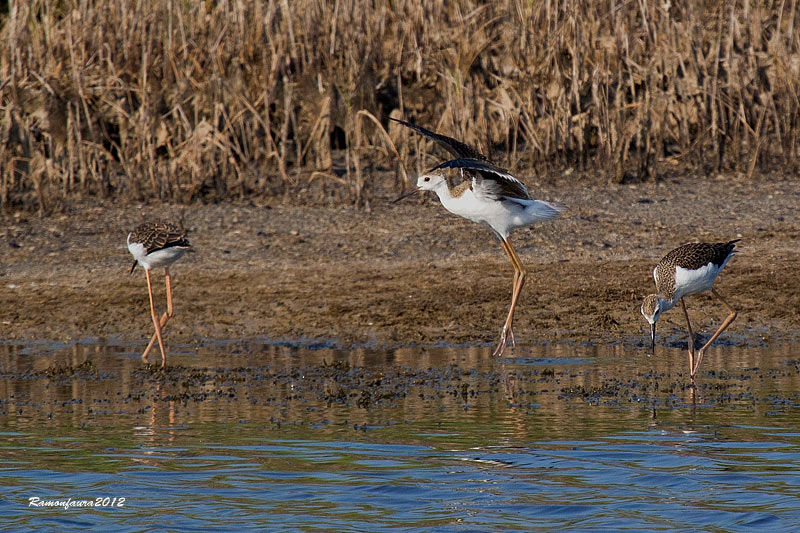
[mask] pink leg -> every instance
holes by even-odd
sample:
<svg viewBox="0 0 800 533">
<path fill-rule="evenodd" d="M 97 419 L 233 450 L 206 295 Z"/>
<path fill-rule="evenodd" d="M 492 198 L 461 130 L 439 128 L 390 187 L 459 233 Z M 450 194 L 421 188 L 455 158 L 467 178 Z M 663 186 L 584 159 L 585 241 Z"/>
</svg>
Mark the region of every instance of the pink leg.
<svg viewBox="0 0 800 533">
<path fill-rule="evenodd" d="M 512 286 L 512 300 L 514 299 L 514 295 L 519 290 L 517 289 L 520 277 L 520 272 L 515 269 L 514 274 Z M 508 332 L 510 339 L 512 347 L 516 346 L 515 342 L 515 338 L 513 330 L 510 326 Z M 518 288 L 521 290 L 521 287 Z"/>
<path fill-rule="evenodd" d="M 514 280 L 514 285 L 512 291 L 512 299 L 508 315 L 503 327 L 498 345 L 492 355 L 498 357 L 502 354 L 507 344 L 508 339 L 510 335 L 512 346 L 515 342 L 513 330 L 513 320 L 517 303 L 526 279 L 527 273 L 518 256 L 510 243 L 506 240 L 502 238 L 501 243 L 504 249 L 511 260 L 515 271 Z"/>
<path fill-rule="evenodd" d="M 154 308 L 154 302 L 151 283 L 150 274 L 148 269 L 145 269 L 148 287 L 151 313 L 157 337 L 162 356 L 162 368 L 165 364 L 166 358 L 162 340 L 160 322 Z M 143 360 L 147 361 L 147 353 L 143 353 Z"/>
<path fill-rule="evenodd" d="M 711 293 L 718 298 L 729 311 L 729 315 L 728 316 L 716 332 L 698 352 L 698 357 L 692 374 L 694 375 L 699 367 L 704 352 L 717 337 L 734 321 L 737 316 L 737 312 L 726 302 L 716 290 L 712 288 Z"/>
<path fill-rule="evenodd" d="M 683 298 L 680 299 L 682 306 L 683 310 L 686 318 L 689 338 L 688 345 L 689 350 L 689 354 L 690 374 L 693 379 L 695 366 L 694 363 L 694 334 L 691 325 L 687 309 Z"/>
<path fill-rule="evenodd" d="M 169 319 L 174 315 L 172 297 L 171 284 L 171 280 L 168 267 L 165 267 L 166 292 L 167 298 L 167 311 L 162 316 L 160 322 L 162 333 L 165 326 Z M 143 354 L 143 358 L 146 358 L 157 339 L 155 332 Z"/>
</svg>

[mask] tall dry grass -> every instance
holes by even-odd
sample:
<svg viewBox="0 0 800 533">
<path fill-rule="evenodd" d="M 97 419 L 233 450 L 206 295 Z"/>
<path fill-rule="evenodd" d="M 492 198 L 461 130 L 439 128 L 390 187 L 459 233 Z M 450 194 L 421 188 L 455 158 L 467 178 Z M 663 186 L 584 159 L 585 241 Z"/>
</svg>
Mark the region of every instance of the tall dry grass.
<svg viewBox="0 0 800 533">
<path fill-rule="evenodd" d="M 708 171 L 731 168 L 751 175 L 764 166 L 784 166 L 797 173 L 800 123 L 800 27 L 798 0 L 675 2 L 668 0 L 496 0 L 433 0 L 226 0 L 195 2 L 172 0 L 11 0 L 0 31 L 0 205 L 2 209 L 33 208 L 45 212 L 79 199 L 98 197 L 120 201 L 212 201 L 260 195 L 290 197 L 313 193 L 339 202 L 368 203 L 379 189 L 400 188 L 405 176 L 377 171 L 398 168 L 398 160 L 416 171 L 434 160 L 413 157 L 427 146 L 386 119 L 388 115 L 401 116 L 474 144 L 511 169 L 573 166 L 597 168 L 601 178 L 652 177 L 669 165 L 684 164 Z"/>
</svg>

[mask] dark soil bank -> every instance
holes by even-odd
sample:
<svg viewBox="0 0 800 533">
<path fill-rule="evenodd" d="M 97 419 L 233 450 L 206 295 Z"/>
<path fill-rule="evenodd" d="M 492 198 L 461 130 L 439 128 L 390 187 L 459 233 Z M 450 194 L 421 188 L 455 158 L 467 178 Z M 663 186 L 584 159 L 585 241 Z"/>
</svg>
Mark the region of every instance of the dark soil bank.
<svg viewBox="0 0 800 533">
<path fill-rule="evenodd" d="M 142 220 L 157 217 L 177 221 L 183 216 L 195 249 L 173 267 L 176 314 L 164 333 L 167 345 L 211 338 L 267 338 L 299 343 L 317 341 L 384 347 L 412 344 L 495 342 L 510 300 L 512 267 L 489 230 L 446 213 L 433 197 L 404 203 L 374 202 L 369 212 L 346 208 L 230 205 L 177 207 L 77 207 L 67 214 L 42 219 L 22 214 L 4 217 L 0 237 L 0 320 L 3 341 L 65 340 L 103 337 L 145 343 L 153 331 L 142 269 L 128 275 L 132 259 L 125 246 L 126 233 Z M 688 241 L 741 239 L 737 254 L 717 281 L 717 288 L 740 313 L 719 342 L 748 345 L 797 340 L 800 329 L 800 277 L 797 272 L 799 228 L 797 214 L 800 183 L 791 180 L 747 181 L 683 178 L 635 185 L 531 187 L 534 197 L 562 202 L 567 207 L 562 217 L 515 233 L 511 238 L 530 272 L 514 325 L 518 343 L 644 343 L 648 329 L 638 310 L 643 296 L 653 290 L 652 270 L 657 260 L 673 247 Z M 707 336 L 725 316 L 725 309 L 706 295 L 687 299 L 698 329 Z M 660 342 L 675 343 L 683 341 L 683 314 L 673 310 L 660 322 Z M 161 272 L 156 277 L 157 305 L 165 307 Z"/>
</svg>

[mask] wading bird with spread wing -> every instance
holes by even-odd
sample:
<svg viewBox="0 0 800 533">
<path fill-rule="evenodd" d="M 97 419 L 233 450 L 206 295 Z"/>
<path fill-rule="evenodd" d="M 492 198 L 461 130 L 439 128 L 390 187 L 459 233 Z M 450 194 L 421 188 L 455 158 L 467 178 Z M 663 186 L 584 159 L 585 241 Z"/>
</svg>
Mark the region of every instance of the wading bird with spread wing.
<svg viewBox="0 0 800 533">
<path fill-rule="evenodd" d="M 514 229 L 557 217 L 562 211 L 561 205 L 533 199 L 522 182 L 507 171 L 489 162 L 488 158 L 473 148 L 457 140 L 431 131 L 406 121 L 392 119 L 437 143 L 456 157 L 433 168 L 429 172 L 418 177 L 417 186 L 398 198 L 395 202 L 421 191 L 434 191 L 445 209 L 468 220 L 489 226 L 497 236 L 514 269 L 511 304 L 493 356 L 501 356 L 509 340 L 514 345 L 513 321 L 516 307 L 528 273 L 508 238 Z M 458 186 L 451 188 L 443 175 L 443 169 L 459 169 L 467 179 Z"/>
</svg>

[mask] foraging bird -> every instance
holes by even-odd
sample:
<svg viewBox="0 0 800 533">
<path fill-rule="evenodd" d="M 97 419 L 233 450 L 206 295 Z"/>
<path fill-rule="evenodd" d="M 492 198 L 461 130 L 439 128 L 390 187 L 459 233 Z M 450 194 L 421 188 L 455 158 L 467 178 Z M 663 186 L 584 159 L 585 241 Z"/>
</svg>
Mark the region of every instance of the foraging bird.
<svg viewBox="0 0 800 533">
<path fill-rule="evenodd" d="M 516 307 L 527 275 L 526 270 L 508 238 L 514 229 L 559 216 L 562 210 L 560 205 L 532 199 L 524 184 L 505 170 L 489 162 L 486 157 L 467 145 L 449 137 L 432 132 L 408 122 L 392 119 L 435 141 L 457 157 L 435 167 L 428 173 L 418 177 L 417 186 L 398 198 L 395 202 L 421 191 L 433 191 L 447 210 L 466 219 L 489 226 L 498 237 L 514 269 L 511 305 L 493 356 L 501 356 L 509 339 L 514 346 L 513 321 Z M 451 189 L 440 169 L 455 168 L 472 175 L 470 179 Z"/>
<path fill-rule="evenodd" d="M 155 333 L 142 355 L 142 360 L 147 361 L 147 356 L 157 339 L 162 357 L 162 368 L 166 363 L 166 353 L 163 345 L 162 332 L 167 322 L 174 314 L 169 266 L 180 258 L 191 246 L 186 236 L 186 232 L 175 225 L 164 221 L 155 221 L 141 224 L 134 231 L 130 232 L 127 238 L 127 247 L 135 259 L 130 271 L 131 275 L 138 263 L 145 271 L 147 281 L 151 314 L 155 329 Z M 155 310 L 150 275 L 150 270 L 155 267 L 164 267 L 167 299 L 167 312 L 159 319 Z"/>
<path fill-rule="evenodd" d="M 655 336 L 656 324 L 662 313 L 672 308 L 680 301 L 686 318 L 689 336 L 689 351 L 690 373 L 692 379 L 699 367 L 704 352 L 709 346 L 736 318 L 737 313 L 712 286 L 716 278 L 735 253 L 735 244 L 739 239 L 723 243 L 691 243 L 685 244 L 669 252 L 656 266 L 653 272 L 657 293 L 648 295 L 644 300 L 641 309 L 642 314 L 651 326 L 651 349 L 655 353 Z M 695 362 L 694 335 L 684 300 L 685 296 L 702 293 L 710 290 L 729 311 L 729 315 L 716 332 L 697 353 L 697 359 Z"/>
</svg>

